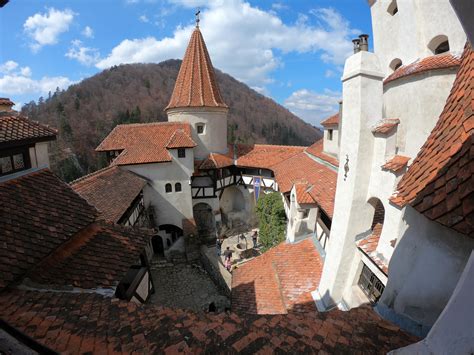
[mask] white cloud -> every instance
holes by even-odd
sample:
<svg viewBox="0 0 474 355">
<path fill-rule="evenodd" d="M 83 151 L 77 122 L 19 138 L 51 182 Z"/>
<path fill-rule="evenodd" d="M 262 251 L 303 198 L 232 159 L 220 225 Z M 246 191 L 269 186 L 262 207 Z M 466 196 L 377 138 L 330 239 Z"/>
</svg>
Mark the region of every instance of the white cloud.
<svg viewBox="0 0 474 355">
<path fill-rule="evenodd" d="M 51 77 L 45 76 L 40 79 L 32 79 L 31 77 L 32 73 L 30 67 L 23 67 L 18 70 L 14 70 L 18 67 L 18 63 L 17 66 L 0 77 L 0 95 L 11 95 L 34 94 L 42 95 L 48 93 L 48 91 L 53 91 L 57 88 L 65 89 L 74 82 L 65 77 L 61 76 L 55 77 Z M 7 62 L 0 66 L 3 67 Z"/>
<path fill-rule="evenodd" d="M 83 46 L 82 41 L 76 39 L 71 42 L 72 44 L 65 56 L 71 59 L 75 59 L 80 63 L 84 65 L 89 66 L 93 65 L 98 62 L 100 57 L 99 53 L 97 49 Z"/>
<path fill-rule="evenodd" d="M 278 11 L 288 9 L 288 6 L 281 2 L 276 2 L 271 5 L 274 10 Z"/>
<path fill-rule="evenodd" d="M 30 38 L 34 42 L 30 43 L 30 48 L 35 52 L 45 45 L 52 45 L 57 43 L 60 34 L 67 31 L 73 20 L 75 15 L 69 8 L 62 11 L 50 8 L 47 13 L 41 14 L 42 13 L 37 13 L 32 16 L 28 17 L 23 26 L 25 32 Z"/>
<path fill-rule="evenodd" d="M 10 60 L 0 65 L 0 73 L 6 73 L 10 72 L 14 70 L 18 67 L 18 63 L 11 60 Z"/>
<path fill-rule="evenodd" d="M 94 38 L 94 33 L 93 29 L 89 26 L 86 26 L 81 33 L 84 37 L 89 38 Z"/>
<path fill-rule="evenodd" d="M 309 52 L 317 53 L 325 62 L 340 66 L 351 52 L 352 44 L 350 40 L 353 30 L 345 19 L 333 9 L 318 9 L 311 12 L 311 17 L 301 16 L 296 24 L 284 24 L 277 15 L 257 8 L 242 0 L 227 1 L 215 0 L 206 1 L 196 0 L 170 0 L 172 3 L 191 8 L 205 6 L 201 14 L 201 29 L 215 66 L 253 87 L 262 87 L 272 81 L 272 72 L 283 64 L 283 55 L 292 52 L 302 53 Z M 191 24 L 185 27 L 177 27 L 172 36 L 159 39 L 152 37 L 122 40 L 105 58 L 98 62 L 96 66 L 102 69 L 123 63 L 146 62 L 158 62 L 171 58 L 182 58 L 194 25 Z"/>
<path fill-rule="evenodd" d="M 284 101 L 284 105 L 292 112 L 306 121 L 316 126 L 318 126 L 322 120 L 328 117 L 338 111 L 338 103 L 343 95 L 339 92 L 333 91 L 327 89 L 322 93 L 317 93 L 306 89 L 302 89 L 294 92 Z"/>
<path fill-rule="evenodd" d="M 144 23 L 148 23 L 150 22 L 149 18 L 145 15 L 141 15 L 139 18 L 139 21 Z"/>
<path fill-rule="evenodd" d="M 329 70 L 326 70 L 324 75 L 326 78 L 330 78 L 335 76 L 336 74 L 334 70 L 327 69 Z"/>
</svg>

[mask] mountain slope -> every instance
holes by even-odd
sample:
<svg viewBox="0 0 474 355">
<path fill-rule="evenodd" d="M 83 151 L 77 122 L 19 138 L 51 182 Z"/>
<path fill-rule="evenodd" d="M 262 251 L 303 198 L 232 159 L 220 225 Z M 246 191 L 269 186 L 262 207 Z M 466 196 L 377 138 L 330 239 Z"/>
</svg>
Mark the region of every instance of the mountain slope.
<svg viewBox="0 0 474 355">
<path fill-rule="evenodd" d="M 45 99 L 40 98 L 37 104 L 33 102 L 23 107 L 23 113 L 28 115 L 31 119 L 46 123 L 59 129 L 58 143 L 53 151 L 52 164 L 54 170 L 66 180 L 97 169 L 104 165 L 103 158 L 93 150 L 116 124 L 136 122 L 167 121 L 166 115 L 163 110 L 167 105 L 173 89 L 181 61 L 177 60 L 169 60 L 158 64 L 132 64 L 115 66 L 68 88 L 67 91 L 57 92 Z M 220 89 L 225 101 L 229 106 L 229 142 L 285 144 L 292 145 L 309 145 L 321 137 L 321 131 L 306 123 L 272 100 L 261 95 L 228 75 L 216 70 L 216 75 Z"/>
</svg>

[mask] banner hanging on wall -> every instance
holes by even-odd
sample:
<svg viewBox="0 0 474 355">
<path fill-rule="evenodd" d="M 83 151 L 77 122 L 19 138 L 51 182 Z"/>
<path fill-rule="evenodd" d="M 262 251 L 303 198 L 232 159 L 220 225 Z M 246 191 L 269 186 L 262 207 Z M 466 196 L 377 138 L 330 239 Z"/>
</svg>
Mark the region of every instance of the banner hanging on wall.
<svg viewBox="0 0 474 355">
<path fill-rule="evenodd" d="M 254 189 L 255 201 L 257 202 L 259 197 L 261 184 L 261 177 L 255 177 L 254 175 L 253 180 Z"/>
</svg>

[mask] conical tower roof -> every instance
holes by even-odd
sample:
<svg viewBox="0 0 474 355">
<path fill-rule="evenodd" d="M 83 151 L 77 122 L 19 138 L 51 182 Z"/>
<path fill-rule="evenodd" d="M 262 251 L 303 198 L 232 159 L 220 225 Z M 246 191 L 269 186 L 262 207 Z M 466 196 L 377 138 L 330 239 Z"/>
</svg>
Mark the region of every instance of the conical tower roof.
<svg viewBox="0 0 474 355">
<path fill-rule="evenodd" d="M 180 68 L 179 72 L 171 98 L 166 110 L 174 108 L 191 107 L 217 107 L 228 108 L 224 102 L 220 93 L 215 77 L 215 73 L 202 34 L 197 26 L 192 35 Z"/>
</svg>

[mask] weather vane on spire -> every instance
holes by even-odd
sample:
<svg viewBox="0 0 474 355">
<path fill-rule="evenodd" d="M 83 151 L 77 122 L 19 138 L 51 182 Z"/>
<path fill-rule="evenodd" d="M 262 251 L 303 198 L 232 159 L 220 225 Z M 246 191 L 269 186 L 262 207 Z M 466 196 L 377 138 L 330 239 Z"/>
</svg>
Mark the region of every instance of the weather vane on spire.
<svg viewBox="0 0 474 355">
<path fill-rule="evenodd" d="M 195 13 L 196 19 L 196 27 L 199 27 L 200 18 L 199 16 L 201 12 L 199 8 L 198 7 L 198 11 Z"/>
</svg>

